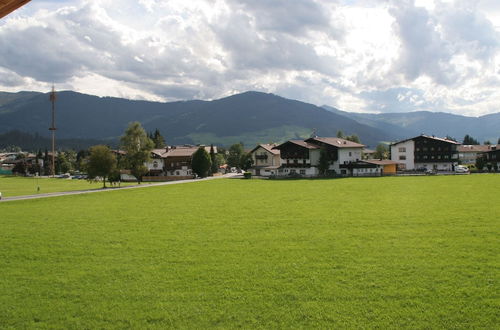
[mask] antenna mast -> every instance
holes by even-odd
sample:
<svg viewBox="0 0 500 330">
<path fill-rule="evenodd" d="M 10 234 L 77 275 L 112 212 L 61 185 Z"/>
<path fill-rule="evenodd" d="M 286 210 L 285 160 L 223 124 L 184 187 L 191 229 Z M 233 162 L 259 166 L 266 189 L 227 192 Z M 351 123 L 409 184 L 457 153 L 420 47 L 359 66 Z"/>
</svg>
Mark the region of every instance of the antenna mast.
<svg viewBox="0 0 500 330">
<path fill-rule="evenodd" d="M 57 130 L 55 126 L 55 111 L 56 93 L 54 87 L 53 85 L 50 94 L 49 98 L 52 104 L 52 123 L 50 128 L 49 129 L 52 133 L 52 160 L 51 169 L 52 177 L 56 176 L 55 175 L 55 131 Z"/>
</svg>

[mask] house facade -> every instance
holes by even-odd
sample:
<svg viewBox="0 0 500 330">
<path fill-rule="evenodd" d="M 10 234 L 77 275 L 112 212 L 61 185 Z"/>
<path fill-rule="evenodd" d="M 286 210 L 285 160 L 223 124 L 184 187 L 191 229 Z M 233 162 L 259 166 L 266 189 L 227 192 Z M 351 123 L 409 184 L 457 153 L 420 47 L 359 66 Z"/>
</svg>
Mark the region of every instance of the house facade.
<svg viewBox="0 0 500 330">
<path fill-rule="evenodd" d="M 273 148 L 280 151 L 281 164 L 279 169 L 277 175 L 281 176 L 294 175 L 296 174 L 307 177 L 312 177 L 320 175 L 318 167 L 320 160 L 321 149 L 326 150 L 329 160 L 329 166 L 328 170 L 330 174 L 349 176 L 353 174 L 359 166 L 365 167 L 367 164 L 358 164 L 362 157 L 362 152 L 364 145 L 339 138 L 327 137 L 312 137 L 305 140 L 291 140 Z"/>
<path fill-rule="evenodd" d="M 151 155 L 151 160 L 144 165 L 149 169 L 148 177 L 162 177 L 165 179 L 180 179 L 191 178 L 195 175 L 192 170 L 191 163 L 193 154 L 198 150 L 199 146 L 185 145 L 180 146 L 168 146 L 165 148 L 152 150 Z M 210 151 L 210 146 L 203 146 L 208 154 Z M 213 152 L 217 152 L 216 146 Z"/>
<path fill-rule="evenodd" d="M 434 136 L 421 135 L 416 137 L 391 144 L 390 148 L 391 156 L 391 160 L 401 163 L 400 169 L 405 170 L 424 170 L 447 171 L 453 171 L 458 162 L 458 149 L 459 143 L 454 141 L 443 138 L 439 138 Z"/>
<path fill-rule="evenodd" d="M 272 149 L 278 145 L 274 144 L 260 144 L 250 151 L 253 163 L 253 167 L 249 170 L 252 172 L 252 175 L 259 176 L 267 176 L 276 175 L 281 164 L 280 153 L 279 149 Z"/>
<path fill-rule="evenodd" d="M 485 153 L 484 154 L 486 158 L 486 161 L 494 166 L 496 165 L 497 168 L 500 168 L 500 145 L 493 145 L 495 146 L 491 146 L 491 150 Z"/>
<path fill-rule="evenodd" d="M 461 164 L 466 165 L 470 165 L 475 164 L 478 157 L 483 155 L 484 153 L 492 150 L 492 145 L 459 145 L 458 148 L 458 158 Z"/>
</svg>

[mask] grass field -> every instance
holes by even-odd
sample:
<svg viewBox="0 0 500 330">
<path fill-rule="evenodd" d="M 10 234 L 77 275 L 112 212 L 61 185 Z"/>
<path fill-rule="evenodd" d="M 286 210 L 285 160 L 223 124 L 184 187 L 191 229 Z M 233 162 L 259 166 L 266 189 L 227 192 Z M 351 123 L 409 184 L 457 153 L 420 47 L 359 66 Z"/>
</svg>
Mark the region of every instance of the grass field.
<svg viewBox="0 0 500 330">
<path fill-rule="evenodd" d="M 26 177 L 6 176 L 0 176 L 0 192 L 2 193 L 2 197 L 8 197 L 26 195 L 35 195 L 41 193 L 63 192 L 68 191 L 83 190 L 102 189 L 102 182 L 90 182 L 86 180 L 76 180 L 68 179 L 48 178 Z M 123 183 L 120 185 L 133 185 L 137 183 L 133 182 L 131 183 Z M 109 183 L 106 184 L 109 188 Z M 38 191 L 37 187 L 41 189 Z"/>
<path fill-rule="evenodd" d="M 208 328 L 477 328 L 488 329 L 499 328 L 500 175 L 451 176 L 278 181 L 225 179 L 144 189 L 0 203 L 0 328 Z"/>
</svg>

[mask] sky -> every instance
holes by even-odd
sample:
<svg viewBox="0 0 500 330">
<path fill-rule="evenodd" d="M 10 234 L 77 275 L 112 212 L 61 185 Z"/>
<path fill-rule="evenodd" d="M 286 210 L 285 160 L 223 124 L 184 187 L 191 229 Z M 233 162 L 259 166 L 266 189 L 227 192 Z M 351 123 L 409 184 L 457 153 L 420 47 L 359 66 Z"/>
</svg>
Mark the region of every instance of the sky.
<svg viewBox="0 0 500 330">
<path fill-rule="evenodd" d="M 251 90 L 266 92 L 318 105 L 329 105 L 346 111 L 383 113 L 428 110 L 475 116 L 500 112 L 500 0 L 193 0 L 68 0 L 64 1 L 35 0 L 0 20 L 0 90 L 11 92 L 26 90 L 48 92 L 53 84 L 57 90 L 72 90 L 88 94 L 157 101 L 171 101 L 196 99 L 211 100 Z"/>
</svg>

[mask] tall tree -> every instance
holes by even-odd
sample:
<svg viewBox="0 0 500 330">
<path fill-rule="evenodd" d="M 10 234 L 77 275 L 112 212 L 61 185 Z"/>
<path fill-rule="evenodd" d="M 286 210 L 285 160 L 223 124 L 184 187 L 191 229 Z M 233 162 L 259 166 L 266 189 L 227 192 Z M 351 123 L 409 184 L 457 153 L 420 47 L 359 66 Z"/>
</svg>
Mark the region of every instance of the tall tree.
<svg viewBox="0 0 500 330">
<path fill-rule="evenodd" d="M 463 143 L 461 144 L 466 145 L 478 145 L 480 144 L 479 141 L 467 134 L 464 136 Z"/>
<path fill-rule="evenodd" d="M 165 141 L 164 137 L 163 137 L 158 129 L 155 129 L 155 131 L 152 135 L 151 139 L 153 140 L 154 146 L 156 149 L 164 148 L 166 144 Z"/>
<path fill-rule="evenodd" d="M 146 174 L 149 171 L 145 165 L 150 159 L 151 150 L 153 149 L 154 145 L 153 141 L 148 137 L 145 131 L 139 122 L 131 122 L 121 138 L 121 143 L 123 148 L 126 153 L 125 158 L 125 165 L 136 178 L 139 185 L 142 180 L 142 176 Z"/>
<path fill-rule="evenodd" d="M 240 158 L 240 168 L 246 171 L 253 166 L 253 161 L 252 157 L 250 153 L 243 153 Z"/>
<path fill-rule="evenodd" d="M 344 138 L 344 133 L 340 130 L 338 130 L 336 136 L 338 138 Z"/>
<path fill-rule="evenodd" d="M 484 143 L 484 145 L 491 145 L 492 144 L 491 141 L 487 140 L 485 140 Z"/>
<path fill-rule="evenodd" d="M 72 164 L 71 163 L 67 156 L 66 152 L 65 152 L 60 151 L 57 155 L 56 162 L 56 173 L 66 173 L 71 171 Z"/>
<path fill-rule="evenodd" d="M 498 138 L 497 144 L 500 144 L 500 138 Z"/>
<path fill-rule="evenodd" d="M 116 167 L 116 159 L 114 155 L 108 147 L 103 145 L 98 145 L 90 148 L 90 154 L 86 166 L 87 173 L 89 179 L 94 179 L 98 177 L 102 178 L 103 184 L 103 188 L 106 188 L 106 181 L 109 176 L 113 173 Z"/>
<path fill-rule="evenodd" d="M 375 151 L 374 156 L 375 159 L 387 159 L 388 157 L 388 153 L 389 151 L 386 145 L 382 143 L 381 143 L 379 144 L 378 144 Z"/>
<path fill-rule="evenodd" d="M 359 137 L 355 134 L 348 136 L 345 137 L 346 140 L 357 143 L 361 143 Z"/>
<path fill-rule="evenodd" d="M 238 144 L 233 144 L 229 149 L 229 153 L 227 159 L 227 164 L 231 167 L 240 167 L 241 163 L 241 158 L 244 152 L 243 145 L 240 143 L 236 143 Z"/>
<path fill-rule="evenodd" d="M 321 175 L 326 175 L 327 172 L 330 164 L 330 156 L 326 147 L 327 146 L 322 146 L 320 150 L 320 156 L 318 165 L 318 169 Z"/>
<path fill-rule="evenodd" d="M 219 165 L 217 156 L 216 155 L 214 150 L 213 143 L 210 148 L 211 169 L 211 174 L 214 174 L 218 172 Z"/>
<path fill-rule="evenodd" d="M 211 163 L 210 156 L 206 151 L 204 147 L 200 146 L 197 151 L 193 154 L 192 159 L 192 166 L 193 172 L 195 172 L 198 176 L 203 177 L 209 176 L 208 175 L 211 167 Z"/>
</svg>

